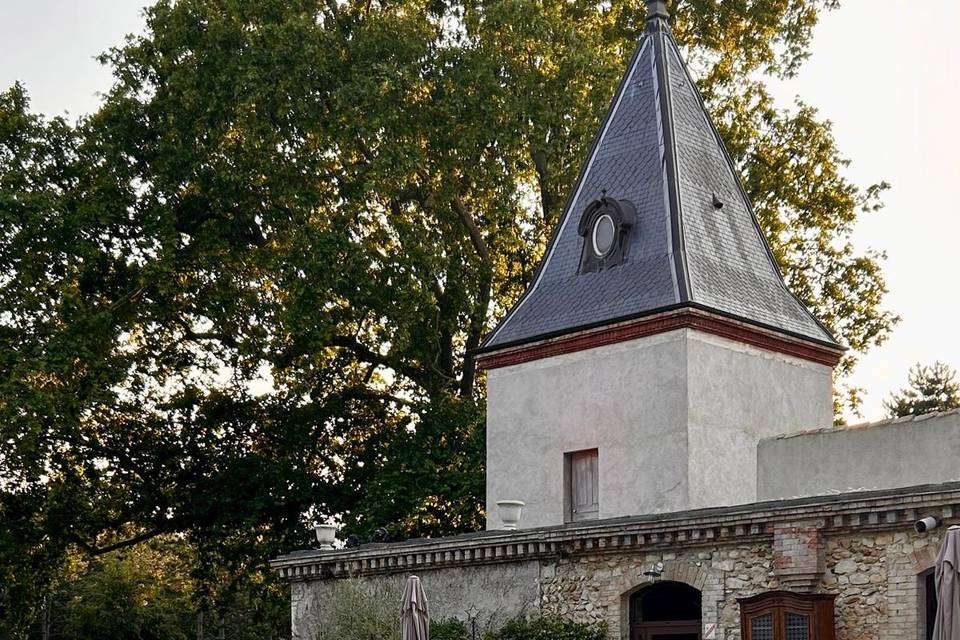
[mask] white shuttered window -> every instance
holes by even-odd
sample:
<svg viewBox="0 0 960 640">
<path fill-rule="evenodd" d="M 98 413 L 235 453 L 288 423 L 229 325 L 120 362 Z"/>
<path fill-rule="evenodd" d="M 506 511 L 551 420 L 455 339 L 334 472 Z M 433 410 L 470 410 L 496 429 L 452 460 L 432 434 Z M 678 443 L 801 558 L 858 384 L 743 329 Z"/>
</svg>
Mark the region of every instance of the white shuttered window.
<svg viewBox="0 0 960 640">
<path fill-rule="evenodd" d="M 567 454 L 567 486 L 569 510 L 569 520 L 574 522 L 599 518 L 599 489 L 598 466 L 598 450 L 590 450 Z"/>
</svg>

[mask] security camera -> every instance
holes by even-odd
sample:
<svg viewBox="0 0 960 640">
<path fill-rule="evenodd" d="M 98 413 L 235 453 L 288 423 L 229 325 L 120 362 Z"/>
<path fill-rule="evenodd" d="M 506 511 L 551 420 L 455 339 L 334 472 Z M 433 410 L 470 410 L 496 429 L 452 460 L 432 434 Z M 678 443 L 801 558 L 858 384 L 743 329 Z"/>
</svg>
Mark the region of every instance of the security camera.
<svg viewBox="0 0 960 640">
<path fill-rule="evenodd" d="M 935 516 L 928 516 L 916 521 L 914 525 L 915 530 L 919 533 L 924 533 L 935 528 L 943 522 Z"/>
</svg>

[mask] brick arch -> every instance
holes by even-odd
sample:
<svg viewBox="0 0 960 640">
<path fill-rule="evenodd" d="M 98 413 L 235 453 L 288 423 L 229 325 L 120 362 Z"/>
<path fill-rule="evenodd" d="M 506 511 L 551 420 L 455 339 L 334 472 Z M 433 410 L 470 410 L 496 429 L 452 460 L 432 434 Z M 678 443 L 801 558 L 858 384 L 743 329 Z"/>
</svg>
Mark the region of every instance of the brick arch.
<svg viewBox="0 0 960 640">
<path fill-rule="evenodd" d="M 650 566 L 633 567 L 623 573 L 615 588 L 619 592 L 618 611 L 620 638 L 629 638 L 630 626 L 630 598 L 639 591 L 660 582 L 676 582 L 685 584 L 694 588 L 703 593 L 709 573 L 705 566 L 698 566 L 693 562 L 674 560 L 664 561 L 664 569 L 661 576 L 657 579 L 644 575 L 644 571 L 649 570 Z M 614 620 L 609 620 L 613 629 Z"/>
</svg>

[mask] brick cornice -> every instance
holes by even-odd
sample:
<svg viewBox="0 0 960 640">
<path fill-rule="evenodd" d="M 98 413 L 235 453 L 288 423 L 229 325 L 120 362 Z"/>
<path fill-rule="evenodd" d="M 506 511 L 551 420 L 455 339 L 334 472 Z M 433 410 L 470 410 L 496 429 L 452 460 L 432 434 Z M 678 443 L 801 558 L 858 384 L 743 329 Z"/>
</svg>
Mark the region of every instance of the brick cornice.
<svg viewBox="0 0 960 640">
<path fill-rule="evenodd" d="M 694 308 L 685 308 L 557 337 L 549 339 L 481 354 L 477 356 L 477 365 L 483 369 L 494 369 L 623 342 L 679 329 L 689 328 L 743 343 L 759 348 L 833 367 L 838 363 L 843 353 L 840 347 L 832 347 L 790 336 Z"/>
</svg>

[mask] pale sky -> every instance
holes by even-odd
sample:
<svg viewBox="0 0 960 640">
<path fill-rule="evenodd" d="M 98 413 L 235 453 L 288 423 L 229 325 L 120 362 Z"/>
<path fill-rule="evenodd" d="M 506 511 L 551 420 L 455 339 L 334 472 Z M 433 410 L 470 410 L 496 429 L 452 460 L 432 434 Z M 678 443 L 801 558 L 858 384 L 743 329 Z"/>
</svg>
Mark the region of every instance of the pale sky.
<svg viewBox="0 0 960 640">
<path fill-rule="evenodd" d="M 886 305 L 903 319 L 888 342 L 865 355 L 851 381 L 867 390 L 863 419 L 873 420 L 883 418 L 882 399 L 904 385 L 908 368 L 916 362 L 930 363 L 938 359 L 960 369 L 960 339 L 957 335 L 960 301 L 955 281 L 960 268 L 960 124 L 960 37 L 955 36 L 960 20 L 960 2 L 954 0 L 843 0 L 841 9 L 825 14 L 816 31 L 812 56 L 796 79 L 775 85 L 775 94 L 786 107 L 797 94 L 833 122 L 839 148 L 853 163 L 846 174 L 860 185 L 886 180 L 894 187 L 885 195 L 886 209 L 862 218 L 855 235 L 856 244 L 888 252 L 884 270 L 890 290 Z M 142 0 L 0 0 L 0 90 L 21 79 L 32 96 L 34 109 L 47 114 L 84 114 L 95 110 L 110 83 L 110 73 L 93 59 L 96 54 L 121 43 L 126 34 L 143 30 Z"/>
</svg>

